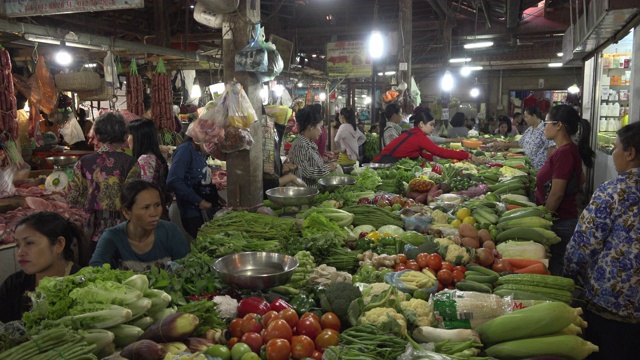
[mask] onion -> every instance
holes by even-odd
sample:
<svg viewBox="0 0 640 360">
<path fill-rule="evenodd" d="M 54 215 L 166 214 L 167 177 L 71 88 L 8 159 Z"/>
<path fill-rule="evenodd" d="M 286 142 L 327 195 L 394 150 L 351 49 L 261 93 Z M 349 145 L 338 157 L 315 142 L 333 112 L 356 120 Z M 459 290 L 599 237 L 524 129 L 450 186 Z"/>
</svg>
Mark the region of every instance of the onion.
<svg viewBox="0 0 640 360">
<path fill-rule="evenodd" d="M 481 248 L 476 250 L 476 262 L 480 265 L 486 267 L 490 266 L 494 262 L 494 258 L 493 251 L 485 248 Z"/>
<path fill-rule="evenodd" d="M 494 261 L 492 268 L 492 270 L 499 273 L 506 272 L 512 272 L 513 270 L 512 266 L 511 265 L 508 261 L 509 260 L 502 259 L 498 259 Z"/>
<path fill-rule="evenodd" d="M 494 242 L 489 240 L 490 241 L 485 241 L 482 245 L 483 248 L 491 250 L 495 250 L 495 244 Z"/>
</svg>

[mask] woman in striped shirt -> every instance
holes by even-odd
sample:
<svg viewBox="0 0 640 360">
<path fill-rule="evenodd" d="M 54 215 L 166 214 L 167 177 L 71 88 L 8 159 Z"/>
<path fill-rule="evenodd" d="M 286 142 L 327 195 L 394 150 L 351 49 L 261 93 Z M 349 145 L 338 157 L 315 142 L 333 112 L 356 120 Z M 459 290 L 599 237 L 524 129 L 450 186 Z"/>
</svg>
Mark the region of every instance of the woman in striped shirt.
<svg viewBox="0 0 640 360">
<path fill-rule="evenodd" d="M 313 142 L 321 135 L 322 127 L 322 120 L 319 115 L 309 105 L 296 113 L 296 118 L 299 134 L 289 150 L 289 159 L 291 163 L 297 166 L 295 175 L 302 179 L 309 187 L 316 187 L 318 178 L 325 176 L 336 168 L 336 163 L 332 162 L 327 164 L 324 163 L 318 151 L 317 145 Z"/>
</svg>

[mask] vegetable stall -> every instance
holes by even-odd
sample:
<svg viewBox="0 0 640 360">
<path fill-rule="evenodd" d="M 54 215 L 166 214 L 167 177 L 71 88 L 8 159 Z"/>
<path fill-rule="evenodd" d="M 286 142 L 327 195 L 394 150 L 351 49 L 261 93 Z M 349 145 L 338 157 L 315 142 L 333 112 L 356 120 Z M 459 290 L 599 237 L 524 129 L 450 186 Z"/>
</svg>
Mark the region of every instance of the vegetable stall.
<svg viewBox="0 0 640 360">
<path fill-rule="evenodd" d="M 535 177 L 525 156 L 513 153 L 483 153 L 485 165 L 440 160 L 433 162 L 404 159 L 386 169 L 357 168 L 353 173 L 356 183 L 317 195 L 312 206 L 285 210 L 266 200 L 258 212 L 228 211 L 203 226 L 188 255 L 164 268 L 155 268 L 139 274 L 106 268 L 83 268 L 78 274 L 62 278 L 44 279 L 32 296 L 36 305 L 23 319 L 25 324 L 5 324 L 1 330 L 0 359 L 52 358 L 52 352 L 63 353 L 66 359 L 126 358 L 131 359 L 455 359 L 520 359 L 542 357 L 582 359 L 599 349 L 579 336 L 586 325 L 573 301 L 574 280 L 548 274 L 548 248 L 560 240 L 551 230 L 553 215 L 530 201 Z M 213 267 L 214 261 L 226 255 L 255 251 L 285 254 L 296 258 L 299 264 L 287 282 L 264 290 L 239 289 L 224 282 Z"/>
</svg>

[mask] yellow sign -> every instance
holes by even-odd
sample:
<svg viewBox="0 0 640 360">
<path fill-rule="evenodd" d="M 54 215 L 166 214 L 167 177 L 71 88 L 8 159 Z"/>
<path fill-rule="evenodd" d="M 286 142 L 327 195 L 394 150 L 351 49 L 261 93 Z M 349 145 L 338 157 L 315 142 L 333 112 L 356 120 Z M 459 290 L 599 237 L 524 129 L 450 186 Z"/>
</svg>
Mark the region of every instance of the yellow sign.
<svg viewBox="0 0 640 360">
<path fill-rule="evenodd" d="M 327 44 L 326 49 L 327 73 L 329 77 L 351 78 L 368 77 L 372 77 L 372 63 L 367 51 L 367 44 L 363 41 L 345 41 L 343 42 L 335 42 Z"/>
</svg>

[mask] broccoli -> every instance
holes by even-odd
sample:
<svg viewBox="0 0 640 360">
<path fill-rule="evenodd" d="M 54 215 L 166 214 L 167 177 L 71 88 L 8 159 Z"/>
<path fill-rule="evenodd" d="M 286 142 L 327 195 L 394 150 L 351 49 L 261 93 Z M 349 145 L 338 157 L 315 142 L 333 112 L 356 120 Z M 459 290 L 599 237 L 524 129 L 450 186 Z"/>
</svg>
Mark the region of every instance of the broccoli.
<svg viewBox="0 0 640 360">
<path fill-rule="evenodd" d="M 325 291 L 318 294 L 323 312 L 333 312 L 338 316 L 342 324 L 349 324 L 348 315 L 348 310 L 352 301 L 361 298 L 362 294 L 358 287 L 346 282 L 338 282 L 332 284 L 324 290 Z"/>
</svg>

